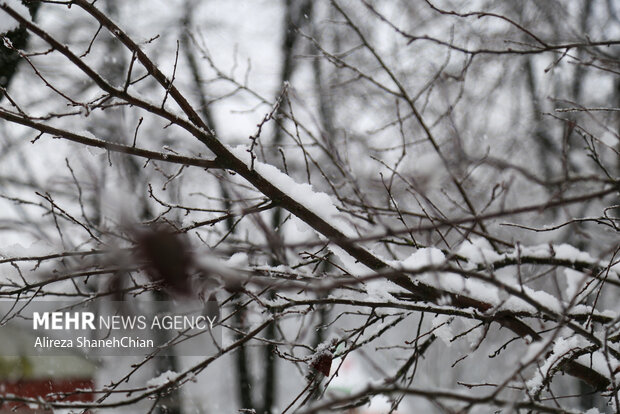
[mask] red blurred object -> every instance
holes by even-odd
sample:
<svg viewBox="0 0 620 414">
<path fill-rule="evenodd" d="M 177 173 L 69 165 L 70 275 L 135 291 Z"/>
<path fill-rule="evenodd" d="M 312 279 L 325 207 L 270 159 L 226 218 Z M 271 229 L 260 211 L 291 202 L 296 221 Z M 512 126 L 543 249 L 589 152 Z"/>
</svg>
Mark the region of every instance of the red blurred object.
<svg viewBox="0 0 620 414">
<path fill-rule="evenodd" d="M 12 381 L 5 380 L 0 382 L 0 400 L 7 395 L 13 395 L 18 397 L 40 399 L 48 401 L 79 402 L 94 402 L 94 394 L 87 392 L 94 388 L 94 381 L 89 378 L 80 379 L 78 378 L 71 379 L 32 379 Z M 0 413 L 51 413 L 54 411 L 38 408 L 31 408 L 24 403 L 8 401 L 0 404 Z"/>
<path fill-rule="evenodd" d="M 181 295 L 190 296 L 194 294 L 191 284 L 191 271 L 194 262 L 190 246 L 185 234 L 175 233 L 172 228 L 168 228 L 161 226 L 153 226 L 149 230 L 138 233 L 136 239 L 137 250 L 140 258 L 145 261 L 145 269 L 147 274 L 153 281 L 160 282 L 164 288 Z"/>
<path fill-rule="evenodd" d="M 315 370 L 321 373 L 325 376 L 329 376 L 330 371 L 332 362 L 333 356 L 330 352 L 325 352 L 316 356 L 310 365 Z"/>
</svg>

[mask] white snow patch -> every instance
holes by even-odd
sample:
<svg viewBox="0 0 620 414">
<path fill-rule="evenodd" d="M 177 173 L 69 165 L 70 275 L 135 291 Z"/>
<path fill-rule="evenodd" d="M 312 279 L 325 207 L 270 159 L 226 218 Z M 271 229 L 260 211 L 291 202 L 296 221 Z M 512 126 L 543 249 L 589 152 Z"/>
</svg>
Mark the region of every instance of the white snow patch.
<svg viewBox="0 0 620 414">
<path fill-rule="evenodd" d="M 553 247 L 555 252 L 555 257 L 559 259 L 574 261 L 582 261 L 591 263 L 596 261 L 589 253 L 581 251 L 574 247 L 570 245 L 566 244 L 562 244 Z"/>
<path fill-rule="evenodd" d="M 610 378 L 613 372 L 617 369 L 620 364 L 616 359 L 611 356 L 606 356 L 599 352 L 598 351 L 591 354 L 583 355 L 577 358 L 577 362 L 579 362 L 586 366 L 590 367 L 597 372 L 606 377 Z M 617 371 L 615 374 L 616 375 L 620 374 Z"/>
<path fill-rule="evenodd" d="M 244 267 L 248 265 L 248 257 L 246 253 L 241 252 L 237 252 L 232 255 L 229 259 L 225 261 L 225 265 L 227 266 L 234 267 Z"/>
<path fill-rule="evenodd" d="M 442 265 L 445 261 L 445 256 L 441 250 L 432 247 L 430 248 L 423 248 L 419 249 L 404 260 L 400 262 L 394 262 L 392 263 L 404 269 L 411 270 L 415 270 L 432 265 Z"/>
<path fill-rule="evenodd" d="M 546 378 L 550 371 L 557 363 L 560 359 L 566 356 L 572 350 L 577 348 L 580 342 L 579 337 L 572 337 L 568 339 L 558 338 L 555 342 L 551 355 L 547 358 L 542 366 L 537 370 L 532 378 L 525 383 L 530 392 L 535 393 L 539 391 L 543 384 L 543 380 Z"/>
<path fill-rule="evenodd" d="M 464 241 L 458 249 L 457 254 L 467 259 L 469 262 L 478 264 L 481 263 L 487 264 L 502 260 L 502 255 L 495 252 L 489 242 L 483 238 L 474 238 L 470 241 Z"/>
<path fill-rule="evenodd" d="M 544 305 L 548 309 L 550 309 L 557 313 L 561 313 L 564 310 L 559 300 L 554 296 L 544 291 L 540 290 L 534 290 L 526 286 L 522 286 L 523 290 L 526 295 L 540 304 Z"/>
<path fill-rule="evenodd" d="M 368 268 L 364 265 L 359 262 L 345 251 L 345 250 L 336 245 L 330 244 L 329 249 L 339 258 L 342 263 L 344 267 L 351 275 L 358 276 L 362 276 L 368 274 Z"/>
<path fill-rule="evenodd" d="M 542 245 L 523 247 L 520 254 L 522 256 L 526 256 L 538 258 L 554 258 L 574 262 L 578 261 L 590 263 L 598 263 L 589 253 L 580 250 L 568 244 L 551 245 L 547 244 L 542 244 Z M 507 257 L 516 257 L 516 253 L 508 254 Z"/>
<path fill-rule="evenodd" d="M 174 371 L 169 370 L 162 373 L 158 376 L 151 379 L 147 381 L 146 385 L 150 388 L 156 388 L 161 386 L 167 383 L 175 380 L 179 375 L 178 373 Z"/>
<path fill-rule="evenodd" d="M 321 192 L 314 191 L 311 185 L 306 183 L 297 183 L 291 177 L 272 165 L 264 163 L 254 160 L 254 170 L 264 178 L 283 192 L 303 206 L 336 228 L 348 237 L 357 237 L 357 234 L 353 228 L 343 220 L 341 215 L 328 194 Z M 242 161 L 249 167 L 251 167 L 251 157 L 246 146 L 227 147 L 236 157 Z"/>
<path fill-rule="evenodd" d="M 377 302 L 381 302 L 390 301 L 394 299 L 390 293 L 389 295 L 389 290 L 394 288 L 394 285 L 386 280 L 382 279 L 369 280 L 371 281 L 366 282 L 366 288 L 367 294 L 366 301 Z"/>
</svg>

